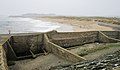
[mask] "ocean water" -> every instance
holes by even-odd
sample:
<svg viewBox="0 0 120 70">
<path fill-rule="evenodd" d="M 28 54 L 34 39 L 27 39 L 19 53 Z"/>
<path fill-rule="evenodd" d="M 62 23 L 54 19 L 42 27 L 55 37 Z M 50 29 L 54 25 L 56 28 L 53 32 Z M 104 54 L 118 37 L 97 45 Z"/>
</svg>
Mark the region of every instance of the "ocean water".
<svg viewBox="0 0 120 70">
<path fill-rule="evenodd" d="M 33 18 L 28 18 L 14 17 L 0 17 L 0 34 L 8 34 L 10 30 L 11 33 L 25 33 L 40 32 L 46 32 L 54 30 L 57 30 L 59 32 L 69 32 L 73 31 L 73 27 L 69 25 L 62 24 L 58 23 L 47 22 L 39 20 L 31 19 Z"/>
</svg>

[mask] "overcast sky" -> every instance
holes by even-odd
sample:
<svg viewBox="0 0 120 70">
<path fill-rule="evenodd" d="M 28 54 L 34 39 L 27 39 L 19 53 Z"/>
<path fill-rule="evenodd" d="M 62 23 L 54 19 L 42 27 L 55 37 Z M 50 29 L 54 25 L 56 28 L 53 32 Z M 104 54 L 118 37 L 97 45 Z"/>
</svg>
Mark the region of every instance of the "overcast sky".
<svg viewBox="0 0 120 70">
<path fill-rule="evenodd" d="M 44 13 L 42 14 L 49 13 L 54 13 L 58 15 L 65 15 L 80 16 L 120 16 L 120 0 L 0 0 L 0 15 L 18 15 L 28 13 L 37 13 L 41 14 Z"/>
</svg>

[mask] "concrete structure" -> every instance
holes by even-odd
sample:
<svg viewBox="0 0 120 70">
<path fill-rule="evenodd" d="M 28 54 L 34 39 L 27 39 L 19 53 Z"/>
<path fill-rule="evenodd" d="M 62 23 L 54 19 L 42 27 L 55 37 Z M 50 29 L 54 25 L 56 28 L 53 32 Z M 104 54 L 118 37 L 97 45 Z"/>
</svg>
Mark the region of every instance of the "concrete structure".
<svg viewBox="0 0 120 70">
<path fill-rule="evenodd" d="M 110 43 L 119 42 L 120 36 L 120 32 L 118 31 L 96 31 L 80 32 L 63 32 L 59 33 L 55 31 L 50 31 L 52 32 L 42 33 L 28 34 L 24 34 L 10 35 L 12 36 L 6 35 L 0 35 L 0 70 L 8 70 L 7 61 L 16 60 L 24 58 L 35 57 L 37 55 L 47 52 L 52 53 L 59 57 L 72 62 L 78 62 L 86 59 L 78 55 L 73 53 L 66 49 L 72 46 L 80 45 L 84 44 L 97 42 L 104 43 Z"/>
<path fill-rule="evenodd" d="M 1 35 L 0 38 L 0 70 L 8 70 L 7 62 L 6 53 L 5 47 L 3 47 L 5 43 L 10 37 L 11 36 L 7 36 Z"/>
</svg>

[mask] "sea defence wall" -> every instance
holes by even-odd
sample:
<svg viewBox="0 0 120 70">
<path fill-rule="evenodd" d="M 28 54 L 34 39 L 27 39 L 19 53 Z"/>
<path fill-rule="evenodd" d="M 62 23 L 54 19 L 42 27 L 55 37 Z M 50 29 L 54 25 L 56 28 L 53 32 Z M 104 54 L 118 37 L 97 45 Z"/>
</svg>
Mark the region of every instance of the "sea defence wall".
<svg viewBox="0 0 120 70">
<path fill-rule="evenodd" d="M 107 31 L 101 31 L 103 32 L 99 31 L 98 36 L 99 42 L 102 43 L 110 43 L 119 42 L 120 40 L 119 41 L 120 37 L 120 32 L 118 31 L 109 31 L 111 32 Z"/>
<path fill-rule="evenodd" d="M 15 51 L 18 57 L 23 55 L 24 56 L 23 54 L 26 53 L 25 55 L 30 53 L 28 51 L 30 50 L 35 54 L 42 52 L 41 50 L 42 50 L 44 45 L 43 44 L 43 34 L 38 34 L 40 35 L 28 35 L 18 36 L 14 36 L 11 38 L 13 50 Z"/>
<path fill-rule="evenodd" d="M 3 47 L 2 46 L 1 44 L 0 46 L 0 70 L 8 70 L 7 61 L 5 51 Z"/>
<path fill-rule="evenodd" d="M 44 36 L 44 42 L 46 50 L 49 51 L 49 52 L 54 54 L 66 60 L 73 62 L 78 62 L 84 60 L 86 59 L 82 57 L 77 55 L 78 54 L 75 54 L 63 48 L 62 47 L 51 42 L 49 40 L 46 34 Z"/>
<path fill-rule="evenodd" d="M 75 32 L 61 33 L 55 33 L 54 35 L 52 34 L 48 34 L 48 36 L 51 40 L 52 42 L 56 44 L 65 48 L 72 46 L 81 45 L 88 43 L 93 43 L 98 41 L 98 32 L 96 31 L 92 31 L 90 32 Z"/>
<path fill-rule="evenodd" d="M 118 42 L 120 38 L 120 32 L 118 31 L 88 31 L 86 32 L 74 32 L 60 33 L 56 33 L 58 32 L 54 33 L 56 32 L 50 33 L 49 32 L 48 36 L 51 42 L 52 42 L 64 48 L 67 48 L 72 47 L 78 45 L 83 45 L 84 44 L 97 42 L 102 43 L 109 43 Z"/>
<path fill-rule="evenodd" d="M 0 67 L 1 65 L 0 70 L 8 70 L 7 63 L 7 61 L 12 60 L 16 60 L 20 58 L 26 58 L 28 56 L 33 57 L 35 55 L 40 53 L 44 53 L 44 51 L 49 52 L 47 53 L 52 53 L 59 57 L 72 62 L 78 62 L 86 59 L 82 57 L 74 53 L 73 53 L 66 49 L 65 48 L 73 47 L 77 45 L 82 45 L 84 44 L 97 42 L 100 43 L 111 43 L 120 42 L 120 32 L 118 31 L 95 31 L 79 32 L 62 32 L 52 31 L 50 32 L 44 33 L 26 34 L 22 35 L 24 34 L 11 35 L 11 36 L 8 35 L 5 39 L 4 35 L 2 38 L 0 38 Z"/>
<path fill-rule="evenodd" d="M 11 37 L 9 36 L 0 35 L 0 70 L 8 70 L 7 62 L 6 51 L 5 47 L 4 46 L 5 42 L 9 40 L 8 39 Z"/>
<path fill-rule="evenodd" d="M 81 60 L 85 60 L 86 59 L 80 56 L 81 57 L 76 57 L 79 55 L 75 54 L 75 56 L 73 52 L 72 54 L 74 55 L 70 56 L 69 54 L 63 53 L 65 52 L 70 53 L 68 52 L 72 53 L 71 52 L 67 50 L 66 52 L 66 49 L 62 51 L 62 49 L 72 47 L 76 46 L 77 45 L 82 45 L 84 44 L 97 42 L 100 43 L 112 43 L 119 42 L 119 31 L 101 31 L 103 32 L 99 31 L 95 31 L 81 32 L 66 32 L 68 33 L 64 32 L 66 33 L 63 32 L 59 33 L 55 31 L 51 32 L 50 32 L 44 35 L 45 42 L 44 42 L 46 46 L 46 49 L 54 54 L 59 56 L 70 61 L 72 60 L 72 61 L 77 62 Z M 68 57 L 69 56 L 71 57 Z M 73 59 L 72 58 L 73 56 Z M 76 59 L 77 58 L 79 59 Z"/>
<path fill-rule="evenodd" d="M 11 36 L 10 41 L 9 40 L 6 44 L 8 45 L 6 45 L 8 50 L 8 54 L 7 52 L 8 55 L 8 59 L 10 60 L 13 60 L 14 57 L 14 60 L 21 59 L 27 57 L 31 57 L 38 54 L 43 52 L 44 48 L 43 42 L 43 38 L 44 34 L 42 33 L 38 34 L 32 34 L 26 35 L 28 34 L 24 35 L 17 35 Z M 10 54 L 12 54 L 12 58 L 11 55 Z"/>
</svg>

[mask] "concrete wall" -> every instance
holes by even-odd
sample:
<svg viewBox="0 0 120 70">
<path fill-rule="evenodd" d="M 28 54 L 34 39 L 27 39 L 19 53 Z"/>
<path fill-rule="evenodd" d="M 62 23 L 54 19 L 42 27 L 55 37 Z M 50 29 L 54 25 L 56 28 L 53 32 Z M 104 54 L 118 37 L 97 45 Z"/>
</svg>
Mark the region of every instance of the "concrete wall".
<svg viewBox="0 0 120 70">
<path fill-rule="evenodd" d="M 87 36 L 85 37 L 89 36 L 92 36 L 97 34 L 99 32 L 97 31 L 93 31 L 79 32 L 58 32 L 55 31 L 47 33 L 49 39 L 58 40 L 56 39 L 61 39 L 74 38 L 82 37 Z"/>
<path fill-rule="evenodd" d="M 30 49 L 35 53 L 41 52 L 42 49 L 44 45 L 43 44 L 43 34 L 38 34 L 40 35 L 29 35 L 17 36 L 13 36 L 12 39 L 12 46 L 16 54 L 20 54 L 28 52 Z"/>
<path fill-rule="evenodd" d="M 119 31 L 99 31 L 105 34 L 106 36 L 117 39 L 119 38 Z"/>
<path fill-rule="evenodd" d="M 0 70 L 8 70 L 7 62 L 6 55 L 5 51 L 2 45 L 0 45 Z"/>
<path fill-rule="evenodd" d="M 6 51 L 4 46 L 2 45 L 11 37 L 8 35 L 0 35 L 0 70 L 8 70 L 7 62 Z"/>
<path fill-rule="evenodd" d="M 96 32 L 92 31 L 92 32 L 90 31 L 88 32 L 84 32 L 74 33 L 76 32 L 70 33 L 62 33 L 52 32 L 44 35 L 44 43 L 46 47 L 45 48 L 50 52 L 51 52 L 56 55 L 62 57 L 62 58 L 70 61 L 77 62 L 83 60 L 85 60 L 83 57 L 79 56 L 78 55 L 71 52 L 65 49 L 63 49 L 70 46 L 79 45 L 87 43 L 92 43 L 96 42 L 109 43 L 119 42 L 120 40 L 118 39 L 119 37 L 119 32 L 117 31 L 103 31 L 105 32 L 96 31 L 98 32 L 94 31 Z M 65 47 L 63 48 L 61 47 Z"/>
<path fill-rule="evenodd" d="M 93 43 L 97 41 L 98 42 L 107 43 L 120 42 L 120 32 L 118 31 L 101 31 L 103 32 L 96 31 L 80 32 L 76 32 L 58 33 L 56 31 L 50 32 L 49 32 L 45 34 L 28 35 L 16 35 L 12 37 L 1 45 L 0 46 L 0 70 L 6 70 L 8 69 L 7 64 L 7 60 L 6 62 L 7 58 L 9 58 L 7 59 L 12 59 L 17 57 L 18 56 L 14 54 L 24 53 L 26 53 L 30 48 L 33 52 L 35 53 L 39 51 L 44 47 L 47 51 L 56 55 L 62 58 L 73 62 L 77 62 L 82 60 L 86 60 L 83 57 L 79 56 L 78 55 L 73 53 L 66 49 L 65 49 L 61 47 L 65 47 L 65 48 L 70 46 L 79 45 L 87 43 L 92 43 L 93 41 Z M 9 46 L 9 44 L 10 44 L 13 49 L 13 51 L 15 51 L 15 53 L 13 52 L 12 51 L 10 47 L 7 46 Z M 30 47 L 33 43 L 33 46 L 31 48 Z M 7 57 L 6 59 L 6 54 L 7 56 Z M 9 43 L 8 45 L 8 41 Z"/>
<path fill-rule="evenodd" d="M 15 54 L 14 50 L 13 50 L 11 45 L 12 41 L 11 38 L 13 37 L 11 37 L 3 44 L 4 48 L 7 58 L 7 60 L 16 60 L 17 58 L 16 54 Z"/>
<path fill-rule="evenodd" d="M 65 48 L 67 48 L 73 46 L 80 45 L 88 43 L 92 43 L 96 42 L 107 43 L 117 42 L 119 41 L 115 39 L 120 39 L 120 32 L 118 31 L 101 31 L 101 33 L 98 31 L 89 31 L 87 32 L 72 32 L 62 33 L 52 32 L 48 34 L 48 38 L 51 39 L 49 40 L 56 44 Z"/>
<path fill-rule="evenodd" d="M 120 41 L 119 38 L 119 32 L 117 31 L 101 31 L 103 32 L 99 32 L 98 36 L 99 38 L 99 42 L 104 43 L 112 43 L 119 42 Z"/>
<path fill-rule="evenodd" d="M 72 33 L 58 33 L 51 36 L 52 37 L 48 36 L 52 39 L 51 41 L 56 44 L 65 48 L 72 46 L 80 45 L 88 43 L 93 43 L 97 41 L 98 41 L 98 32 L 78 32 L 80 33 L 76 32 L 77 33 L 74 32 Z"/>
<path fill-rule="evenodd" d="M 86 59 L 82 57 L 67 50 L 63 48 L 62 47 L 55 44 L 49 41 L 49 40 L 46 34 L 44 36 L 44 43 L 47 51 L 49 51 L 49 52 L 54 54 L 66 60 L 73 62 L 78 62 Z"/>
<path fill-rule="evenodd" d="M 120 39 L 120 31 L 118 31 L 118 39 Z"/>
</svg>

